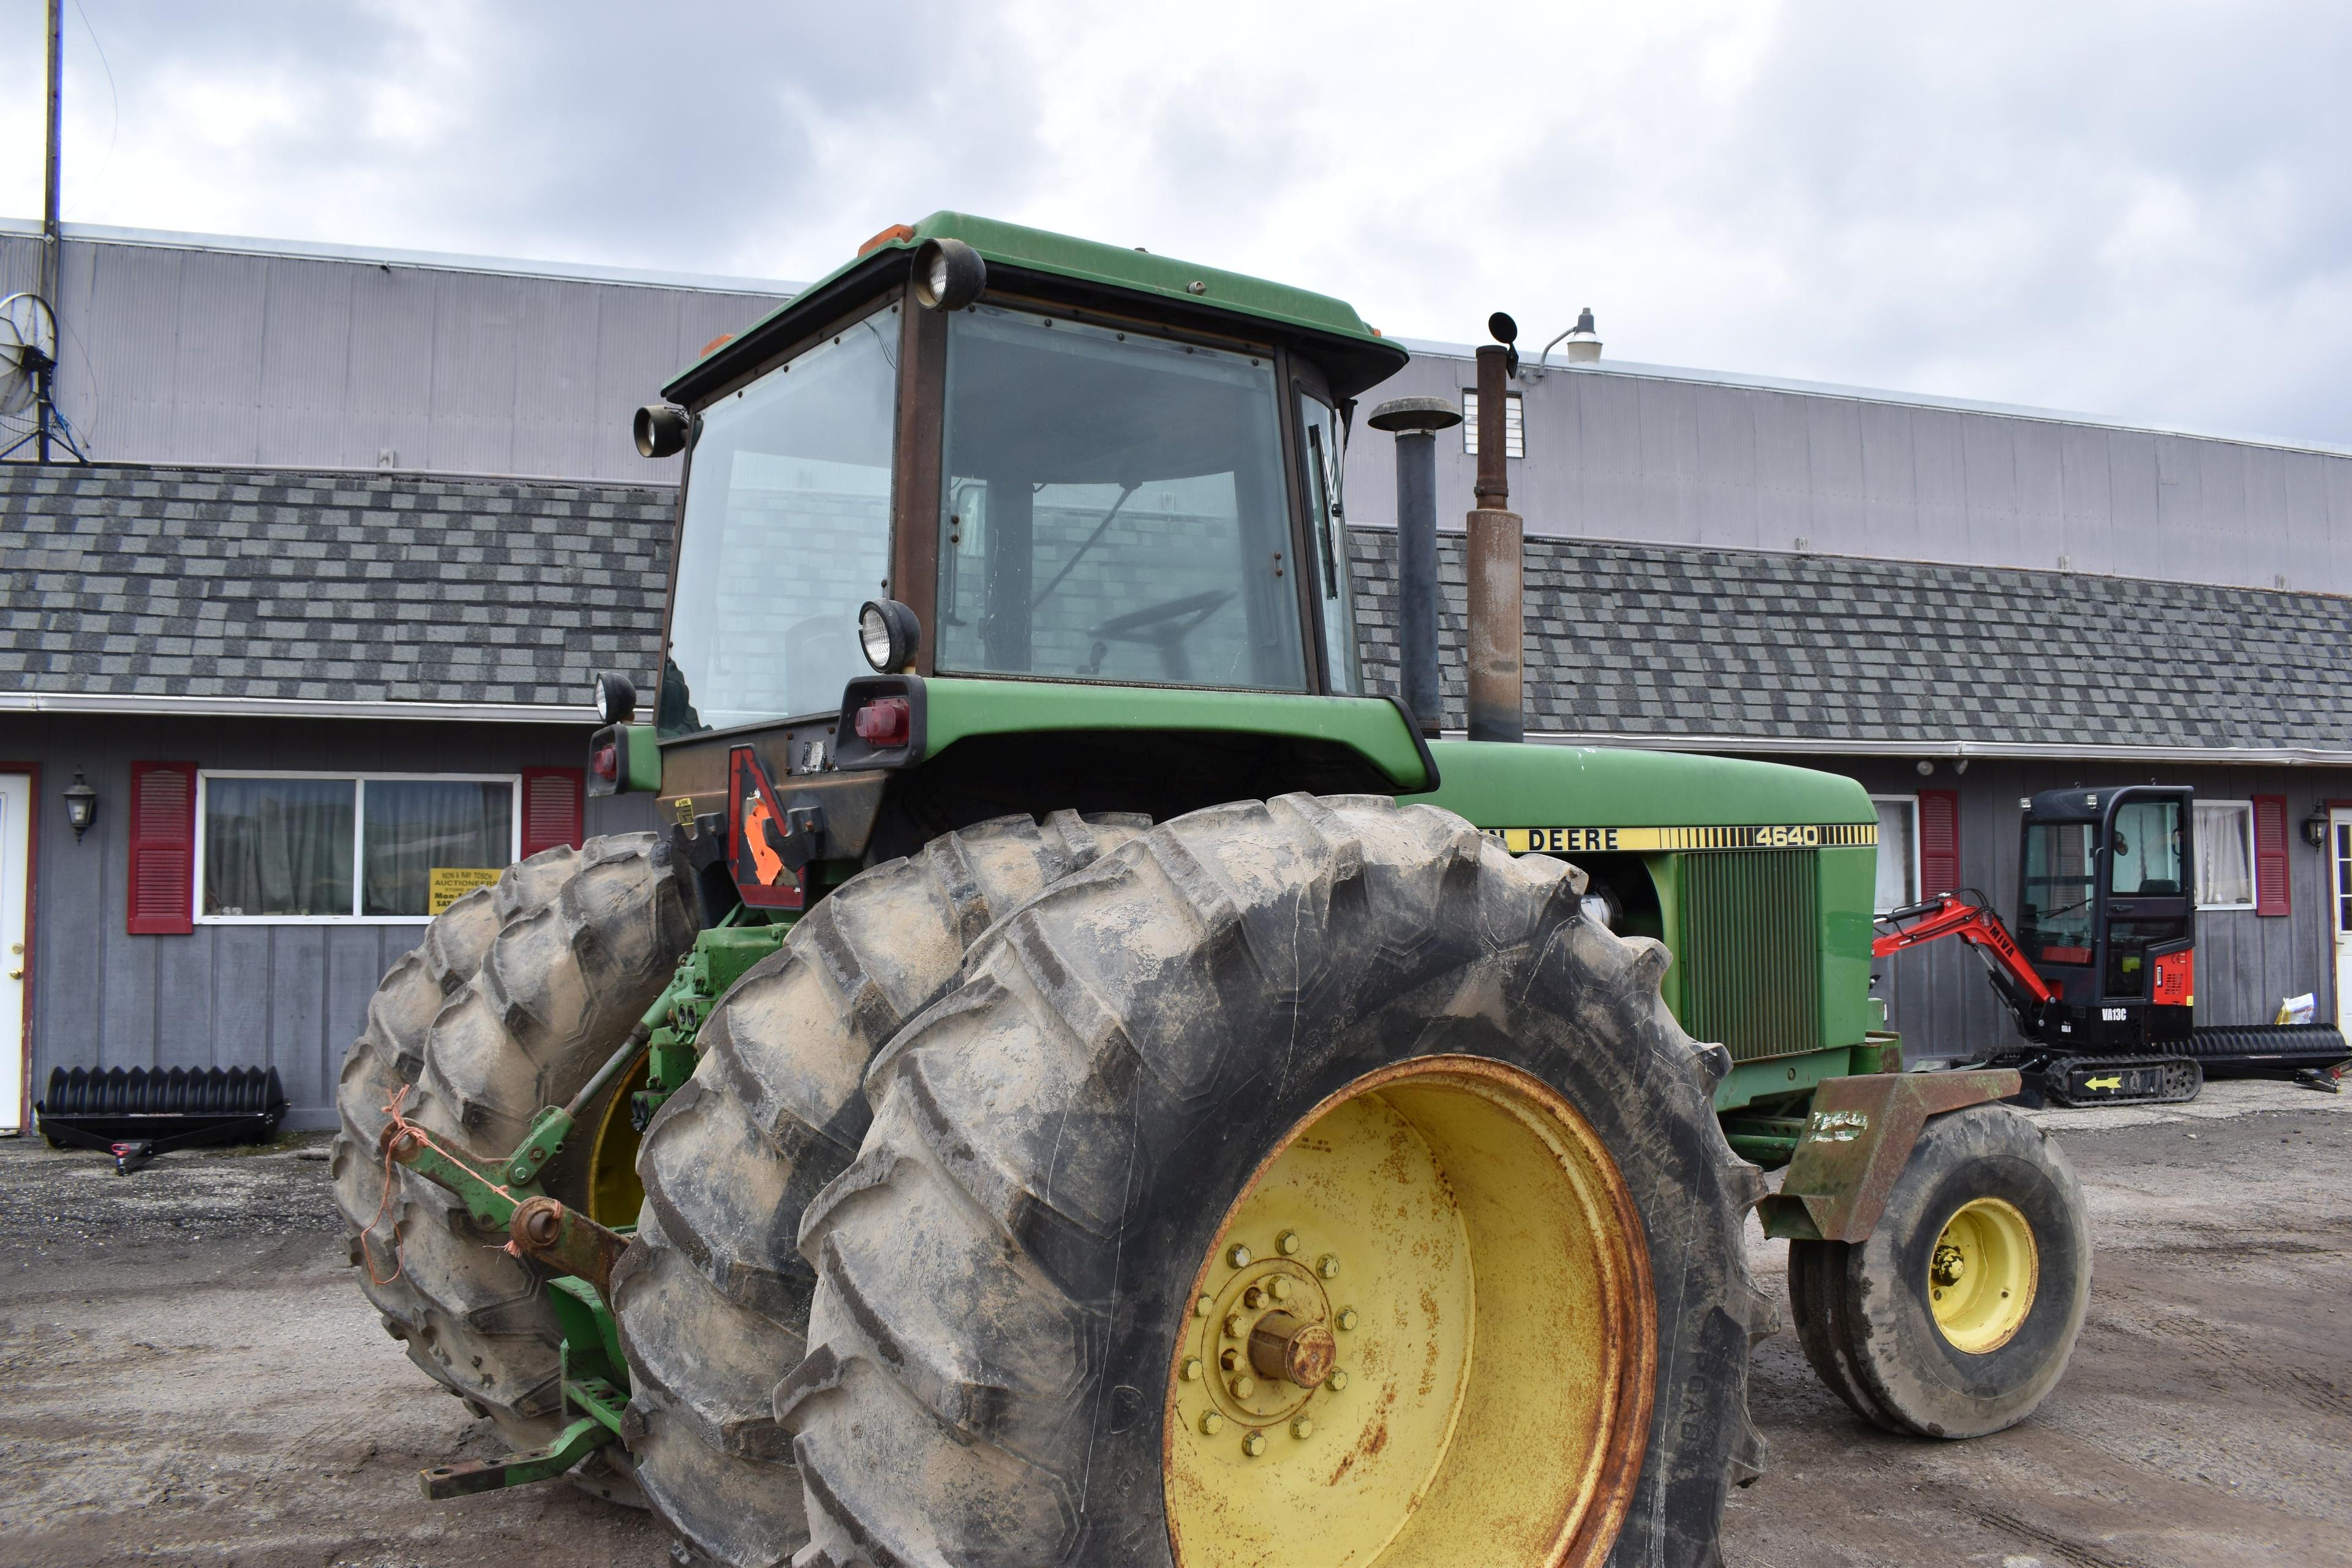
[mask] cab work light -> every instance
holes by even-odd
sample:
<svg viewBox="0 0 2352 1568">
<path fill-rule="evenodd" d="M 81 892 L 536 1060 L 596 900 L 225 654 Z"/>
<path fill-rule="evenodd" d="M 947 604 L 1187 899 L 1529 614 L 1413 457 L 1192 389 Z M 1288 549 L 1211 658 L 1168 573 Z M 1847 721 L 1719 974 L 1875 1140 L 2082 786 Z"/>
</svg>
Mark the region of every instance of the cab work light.
<svg viewBox="0 0 2352 1568">
<path fill-rule="evenodd" d="M 863 604 L 859 615 L 859 638 L 862 652 L 869 664 L 877 673 L 900 673 L 908 669 L 920 644 L 921 627 L 913 609 L 892 598 Z"/>
</svg>

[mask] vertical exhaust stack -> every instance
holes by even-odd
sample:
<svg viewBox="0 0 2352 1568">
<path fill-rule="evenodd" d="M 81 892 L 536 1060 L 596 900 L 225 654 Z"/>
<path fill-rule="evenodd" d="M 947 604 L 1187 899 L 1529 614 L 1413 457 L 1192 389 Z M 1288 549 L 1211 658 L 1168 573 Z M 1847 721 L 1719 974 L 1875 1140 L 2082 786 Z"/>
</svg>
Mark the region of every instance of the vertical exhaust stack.
<svg viewBox="0 0 2352 1568">
<path fill-rule="evenodd" d="M 1524 739 L 1523 698 L 1523 521 L 1508 509 L 1507 451 L 1507 380 L 1517 370 L 1516 325 L 1508 316 L 1497 311 L 1488 324 L 1497 342 L 1476 350 L 1478 446 L 1474 509 L 1467 513 L 1468 641 L 1468 738 L 1473 741 L 1517 742 Z"/>
<path fill-rule="evenodd" d="M 1383 403 L 1368 417 L 1371 427 L 1395 435 L 1396 449 L 1400 668 L 1402 700 L 1424 737 L 1440 734 L 1442 717 L 1438 642 L 1439 613 L 1436 538 L 1435 433 L 1460 425 L 1463 416 L 1449 399 L 1439 397 L 1405 397 Z"/>
</svg>

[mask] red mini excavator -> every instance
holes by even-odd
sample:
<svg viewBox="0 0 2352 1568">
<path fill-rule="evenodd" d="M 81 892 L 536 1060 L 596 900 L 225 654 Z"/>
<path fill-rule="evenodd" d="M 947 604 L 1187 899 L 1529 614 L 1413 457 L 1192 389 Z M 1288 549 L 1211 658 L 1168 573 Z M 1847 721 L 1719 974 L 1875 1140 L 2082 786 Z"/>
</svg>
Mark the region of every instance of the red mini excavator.
<svg viewBox="0 0 2352 1568">
<path fill-rule="evenodd" d="M 1979 892 L 1965 889 L 1894 911 L 1881 920 L 1873 955 L 1885 956 L 1949 936 L 1974 947 L 2030 1048 L 1996 1055 L 1990 1065 L 2019 1067 L 2030 1097 L 2072 1105 L 2193 1100 L 2206 1077 L 2275 1076 L 2333 1090 L 2352 1052 L 2333 1025 L 2252 1025 L 2197 1028 L 2193 1023 L 2196 927 L 2193 790 L 2184 786 L 2129 786 L 2110 790 L 2052 790 L 2031 798 L 2025 810 L 2018 921 L 2014 933 Z"/>
</svg>

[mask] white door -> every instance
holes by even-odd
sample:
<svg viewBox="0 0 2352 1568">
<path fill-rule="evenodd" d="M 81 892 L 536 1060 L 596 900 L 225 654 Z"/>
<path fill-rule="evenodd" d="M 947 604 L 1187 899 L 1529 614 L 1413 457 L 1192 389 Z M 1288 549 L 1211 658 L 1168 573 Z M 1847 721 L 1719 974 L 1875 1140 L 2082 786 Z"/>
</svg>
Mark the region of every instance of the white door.
<svg viewBox="0 0 2352 1568">
<path fill-rule="evenodd" d="M 2330 809 L 2333 930 L 2337 1026 L 2352 1032 L 2352 809 L 2334 808 Z"/>
<path fill-rule="evenodd" d="M 28 900 L 30 859 L 31 782 L 26 774 L 0 774 L 0 1137 L 21 1132 L 26 1061 L 25 1019 Z"/>
</svg>

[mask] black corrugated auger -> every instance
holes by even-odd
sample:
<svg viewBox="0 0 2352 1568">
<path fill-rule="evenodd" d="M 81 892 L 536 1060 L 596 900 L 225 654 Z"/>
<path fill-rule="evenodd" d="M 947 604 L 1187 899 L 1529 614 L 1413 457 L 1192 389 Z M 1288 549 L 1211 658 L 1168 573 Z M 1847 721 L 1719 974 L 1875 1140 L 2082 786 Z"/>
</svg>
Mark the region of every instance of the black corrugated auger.
<svg viewBox="0 0 2352 1568">
<path fill-rule="evenodd" d="M 36 1106 L 40 1131 L 52 1147 L 82 1147 L 112 1152 L 120 1174 L 136 1170 L 164 1151 L 200 1145 L 269 1142 L 289 1105 L 276 1068 L 70 1069 L 52 1068 L 45 1099 Z"/>
</svg>

